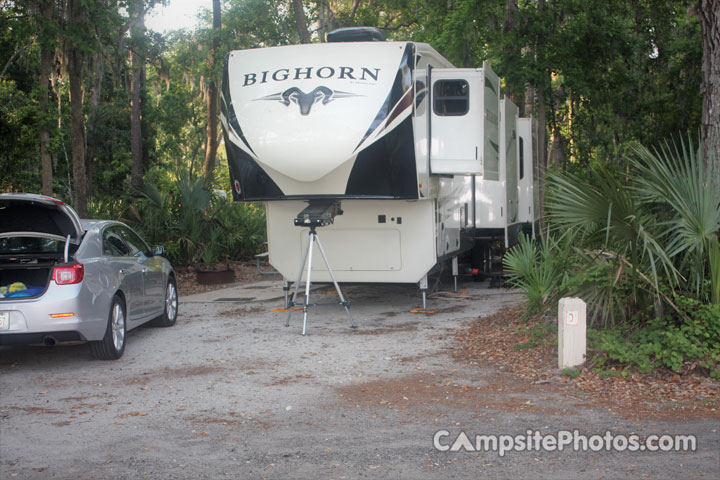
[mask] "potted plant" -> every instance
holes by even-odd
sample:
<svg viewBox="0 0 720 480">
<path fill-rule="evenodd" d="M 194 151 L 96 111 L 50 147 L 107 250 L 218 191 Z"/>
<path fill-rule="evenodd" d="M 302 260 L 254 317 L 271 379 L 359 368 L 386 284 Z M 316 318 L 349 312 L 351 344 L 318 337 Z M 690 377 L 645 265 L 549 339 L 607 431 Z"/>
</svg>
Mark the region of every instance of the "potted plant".
<svg viewBox="0 0 720 480">
<path fill-rule="evenodd" d="M 209 285 L 229 283 L 233 282 L 235 278 L 235 272 L 230 266 L 227 253 L 227 249 L 221 240 L 223 232 L 223 227 L 215 224 L 210 232 L 210 237 L 208 241 L 204 242 L 199 250 L 199 256 L 200 262 L 196 268 L 196 278 L 199 284 Z"/>
</svg>

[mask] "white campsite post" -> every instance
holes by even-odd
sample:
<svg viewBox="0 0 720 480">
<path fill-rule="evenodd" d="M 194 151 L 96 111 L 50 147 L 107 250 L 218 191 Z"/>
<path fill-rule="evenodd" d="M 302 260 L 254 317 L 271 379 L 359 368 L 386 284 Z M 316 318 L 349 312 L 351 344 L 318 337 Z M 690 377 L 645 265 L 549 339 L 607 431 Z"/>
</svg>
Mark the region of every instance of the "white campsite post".
<svg viewBox="0 0 720 480">
<path fill-rule="evenodd" d="M 563 298 L 559 300 L 558 315 L 558 365 L 560 369 L 575 367 L 584 363 L 586 351 L 586 304 L 582 299 L 576 298 Z"/>
</svg>

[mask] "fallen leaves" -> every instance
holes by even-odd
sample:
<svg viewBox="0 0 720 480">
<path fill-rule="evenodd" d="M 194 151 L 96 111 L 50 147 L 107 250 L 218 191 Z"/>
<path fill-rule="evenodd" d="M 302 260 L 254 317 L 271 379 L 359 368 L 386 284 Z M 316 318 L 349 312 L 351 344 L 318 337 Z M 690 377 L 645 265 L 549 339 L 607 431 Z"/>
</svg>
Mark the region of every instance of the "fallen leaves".
<svg viewBox="0 0 720 480">
<path fill-rule="evenodd" d="M 554 319 L 534 318 L 526 321 L 522 319 L 519 308 L 507 308 L 491 316 L 479 318 L 467 328 L 456 333 L 455 349 L 453 355 L 456 359 L 478 366 L 491 365 L 521 381 L 528 388 L 542 386 L 549 389 L 561 389 L 563 394 L 584 401 L 589 407 L 606 408 L 628 417 L 645 416 L 674 418 L 693 417 L 707 417 L 720 418 L 720 382 L 693 372 L 682 375 L 668 371 L 658 371 L 648 374 L 626 371 L 613 373 L 613 369 L 602 371 L 584 367 L 574 379 L 564 374 L 557 367 L 557 339 L 554 330 Z"/>
<path fill-rule="evenodd" d="M 132 411 L 127 413 L 119 415 L 119 418 L 138 417 L 139 416 L 146 416 L 149 414 L 148 413 L 140 411 Z"/>
<path fill-rule="evenodd" d="M 195 266 L 177 266 L 175 269 L 178 287 L 178 291 L 181 296 L 194 294 L 228 287 L 228 284 L 206 285 L 202 285 L 197 282 L 195 270 Z M 271 276 L 263 275 L 258 272 L 255 261 L 251 260 L 245 261 L 229 261 L 229 266 L 235 273 L 234 283 L 251 283 L 256 281 L 280 278 L 279 276 Z"/>
</svg>

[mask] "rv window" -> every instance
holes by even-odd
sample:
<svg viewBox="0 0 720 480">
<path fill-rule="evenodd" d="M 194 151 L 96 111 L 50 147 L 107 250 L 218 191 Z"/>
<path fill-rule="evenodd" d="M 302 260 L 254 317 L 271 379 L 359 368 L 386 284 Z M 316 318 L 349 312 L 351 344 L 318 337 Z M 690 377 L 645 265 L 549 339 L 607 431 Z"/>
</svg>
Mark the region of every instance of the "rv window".
<svg viewBox="0 0 720 480">
<path fill-rule="evenodd" d="M 466 114 L 469 109 L 469 86 L 466 80 L 439 80 L 435 82 L 433 91 L 434 99 L 434 110 L 436 115 L 441 116 L 461 116 Z"/>
<path fill-rule="evenodd" d="M 524 141 L 522 137 L 519 137 L 519 179 L 523 179 L 524 175 L 524 151 L 523 144 L 524 146 Z"/>
</svg>

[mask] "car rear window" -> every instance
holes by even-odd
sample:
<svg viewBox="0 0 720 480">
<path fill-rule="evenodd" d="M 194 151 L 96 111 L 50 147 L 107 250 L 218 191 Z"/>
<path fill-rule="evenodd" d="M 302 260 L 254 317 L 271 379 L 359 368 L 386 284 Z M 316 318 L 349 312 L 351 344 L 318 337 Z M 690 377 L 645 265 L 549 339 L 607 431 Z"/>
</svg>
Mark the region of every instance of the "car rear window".
<svg viewBox="0 0 720 480">
<path fill-rule="evenodd" d="M 33 237 L 10 237 L 10 238 L 0 238 L 0 254 L 18 254 L 22 255 L 27 254 L 50 253 L 63 253 L 66 242 L 53 239 Z"/>
</svg>

